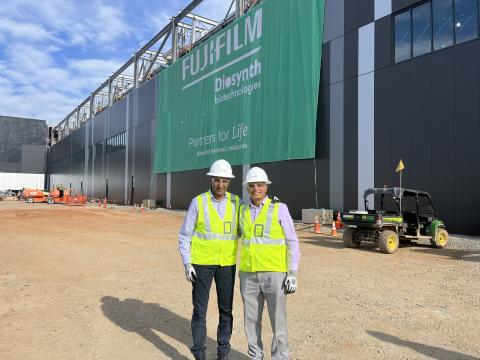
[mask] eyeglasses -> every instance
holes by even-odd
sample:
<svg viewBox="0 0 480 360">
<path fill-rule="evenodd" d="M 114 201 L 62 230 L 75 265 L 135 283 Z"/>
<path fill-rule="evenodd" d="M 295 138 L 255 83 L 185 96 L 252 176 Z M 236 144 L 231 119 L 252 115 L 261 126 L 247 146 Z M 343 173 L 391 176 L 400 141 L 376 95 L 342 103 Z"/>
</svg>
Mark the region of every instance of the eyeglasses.
<svg viewBox="0 0 480 360">
<path fill-rule="evenodd" d="M 254 187 L 262 188 L 266 186 L 266 184 L 264 183 L 250 183 L 246 186 L 248 186 L 248 188 L 256 188 Z"/>
</svg>

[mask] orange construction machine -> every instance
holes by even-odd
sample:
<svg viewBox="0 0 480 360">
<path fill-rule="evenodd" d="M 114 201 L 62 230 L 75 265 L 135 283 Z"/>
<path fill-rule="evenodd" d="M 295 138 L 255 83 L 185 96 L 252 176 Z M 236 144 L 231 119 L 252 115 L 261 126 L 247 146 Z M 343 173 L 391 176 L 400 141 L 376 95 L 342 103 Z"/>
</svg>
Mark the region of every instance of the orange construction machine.
<svg viewBox="0 0 480 360">
<path fill-rule="evenodd" d="M 50 194 L 46 201 L 48 204 L 52 204 L 57 203 L 69 205 L 85 205 L 87 201 L 86 196 L 80 195 L 74 195 L 71 189 L 60 187 L 56 187 L 50 191 Z"/>
<path fill-rule="evenodd" d="M 29 203 L 38 203 L 45 202 L 48 196 L 49 196 L 49 192 L 43 190 L 37 189 L 25 188 L 22 192 L 22 197 Z"/>
<path fill-rule="evenodd" d="M 51 189 L 49 193 L 41 190 L 24 189 L 24 196 L 27 202 L 31 203 L 38 202 L 45 202 L 49 204 L 54 204 L 56 203 L 70 205 L 86 205 L 87 200 L 86 196 L 80 195 L 75 195 L 71 189 L 62 186 L 58 186 Z"/>
</svg>

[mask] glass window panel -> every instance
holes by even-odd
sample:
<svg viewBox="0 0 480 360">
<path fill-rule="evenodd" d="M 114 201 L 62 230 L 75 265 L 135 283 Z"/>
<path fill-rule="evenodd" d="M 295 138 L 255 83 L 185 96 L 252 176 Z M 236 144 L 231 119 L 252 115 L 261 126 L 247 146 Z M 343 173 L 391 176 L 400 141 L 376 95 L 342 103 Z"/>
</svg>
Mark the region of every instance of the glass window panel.
<svg viewBox="0 0 480 360">
<path fill-rule="evenodd" d="M 431 20 L 430 3 L 426 3 L 412 9 L 412 24 L 413 46 L 413 56 L 417 56 L 425 54 L 431 52 L 431 38 L 432 34 L 431 27 Z"/>
<path fill-rule="evenodd" d="M 411 58 L 411 24 L 410 11 L 407 11 L 395 16 L 395 62 L 399 62 Z"/>
<path fill-rule="evenodd" d="M 453 5 L 452 0 L 432 0 L 433 12 L 433 38 L 434 50 L 442 49 L 453 45 Z"/>
<path fill-rule="evenodd" d="M 476 38 L 478 34 L 478 15 L 477 4 L 478 0 L 455 0 L 455 24 L 456 44 L 460 43 Z"/>
<path fill-rule="evenodd" d="M 427 196 L 423 195 L 419 195 L 418 201 L 419 205 L 419 215 L 422 216 L 430 216 L 435 214 L 433 213 L 435 213 L 430 200 Z"/>
</svg>

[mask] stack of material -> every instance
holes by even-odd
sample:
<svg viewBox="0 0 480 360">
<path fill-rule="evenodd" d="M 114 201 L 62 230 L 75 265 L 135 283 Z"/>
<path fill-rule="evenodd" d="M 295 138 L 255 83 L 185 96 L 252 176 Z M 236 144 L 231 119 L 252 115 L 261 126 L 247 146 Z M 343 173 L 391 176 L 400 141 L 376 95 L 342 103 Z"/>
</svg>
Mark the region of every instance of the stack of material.
<svg viewBox="0 0 480 360">
<path fill-rule="evenodd" d="M 142 203 L 143 207 L 147 209 L 154 209 L 159 205 L 160 205 L 159 201 L 158 201 L 154 199 L 144 199 Z"/>
<path fill-rule="evenodd" d="M 15 196 L 0 196 L 0 201 L 4 200 L 7 201 L 16 201 L 19 199 Z"/>
<path fill-rule="evenodd" d="M 302 223 L 305 224 L 313 224 L 315 221 L 315 217 L 318 216 L 319 223 L 322 225 L 328 224 L 328 225 L 332 224 L 333 220 L 333 210 L 331 209 L 316 209 L 310 208 L 312 209 L 302 209 Z"/>
</svg>

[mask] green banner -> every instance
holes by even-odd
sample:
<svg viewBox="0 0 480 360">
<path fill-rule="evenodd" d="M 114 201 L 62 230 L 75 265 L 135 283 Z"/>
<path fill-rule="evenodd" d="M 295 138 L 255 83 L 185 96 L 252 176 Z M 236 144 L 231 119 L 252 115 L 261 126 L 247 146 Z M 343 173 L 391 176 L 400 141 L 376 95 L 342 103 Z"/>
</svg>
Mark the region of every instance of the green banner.
<svg viewBox="0 0 480 360">
<path fill-rule="evenodd" d="M 172 172 L 209 167 L 214 160 L 224 158 L 234 165 L 314 157 L 317 109 L 322 48 L 324 0 L 265 0 L 227 27 L 207 39 L 159 74 L 158 113 L 154 172 Z"/>
</svg>

